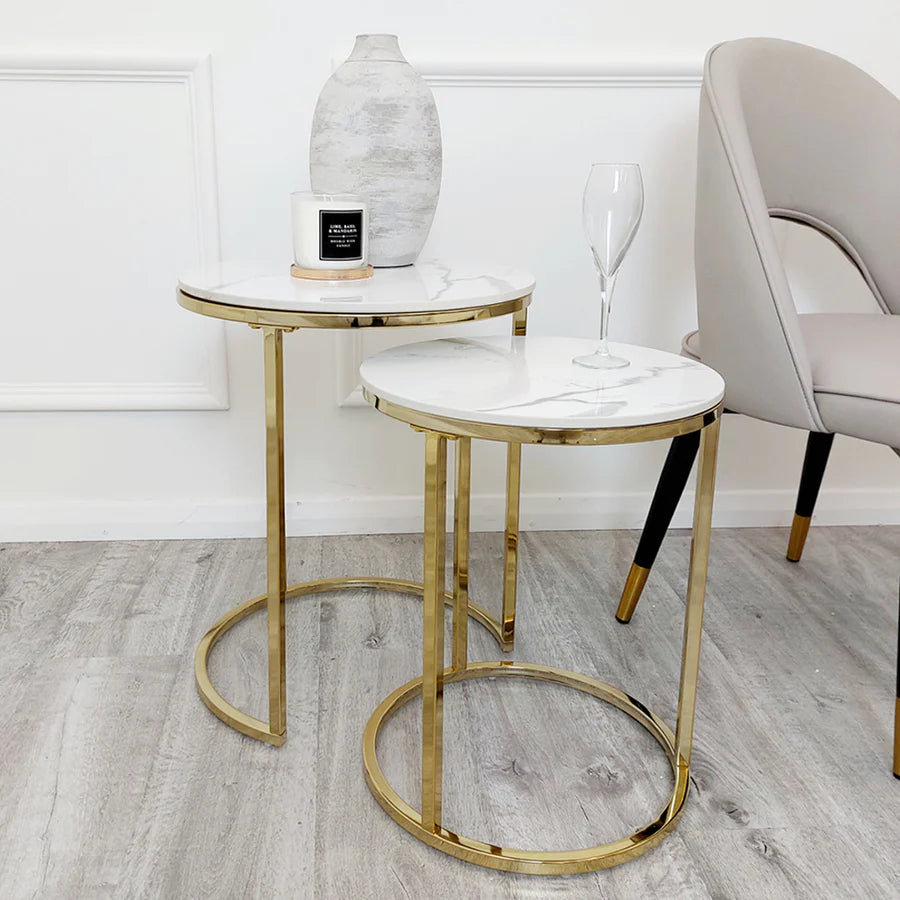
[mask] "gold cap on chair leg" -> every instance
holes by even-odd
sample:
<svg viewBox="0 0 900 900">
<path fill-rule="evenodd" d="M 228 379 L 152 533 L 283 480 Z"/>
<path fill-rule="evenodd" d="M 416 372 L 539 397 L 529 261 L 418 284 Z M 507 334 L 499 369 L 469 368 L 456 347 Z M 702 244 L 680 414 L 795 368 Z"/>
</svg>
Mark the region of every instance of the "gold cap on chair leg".
<svg viewBox="0 0 900 900">
<path fill-rule="evenodd" d="M 628 623 L 631 619 L 648 577 L 650 570 L 633 563 L 629 572 L 616 613 L 616 618 L 619 622 Z"/>
<path fill-rule="evenodd" d="M 895 705 L 894 745 L 893 758 L 893 773 L 896 778 L 900 779 L 900 697 L 897 697 Z"/>
<path fill-rule="evenodd" d="M 796 562 L 800 560 L 802 554 L 809 529 L 811 520 L 811 516 L 800 516 L 795 514 L 793 521 L 786 558 L 790 561 Z"/>
</svg>

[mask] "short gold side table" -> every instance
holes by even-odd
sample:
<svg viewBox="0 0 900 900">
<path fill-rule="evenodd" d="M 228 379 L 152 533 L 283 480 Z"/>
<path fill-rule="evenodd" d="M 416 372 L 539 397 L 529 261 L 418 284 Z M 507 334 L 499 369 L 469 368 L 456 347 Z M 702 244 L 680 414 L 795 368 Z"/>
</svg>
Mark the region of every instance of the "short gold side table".
<svg viewBox="0 0 900 900">
<path fill-rule="evenodd" d="M 514 335 L 524 335 L 534 280 L 529 272 L 502 266 L 490 267 L 432 261 L 401 268 L 376 270 L 372 278 L 351 283 L 307 281 L 290 276 L 287 266 L 278 269 L 228 264 L 188 273 L 179 279 L 177 302 L 192 312 L 224 320 L 244 323 L 263 332 L 265 375 L 267 592 L 248 600 L 223 615 L 204 636 L 195 652 L 195 677 L 202 700 L 215 715 L 242 734 L 279 746 L 286 740 L 285 600 L 311 594 L 365 588 L 422 596 L 423 584 L 382 576 L 338 577 L 287 586 L 285 551 L 283 334 L 300 329 L 352 329 L 464 323 L 512 315 Z M 209 678 L 208 661 L 213 647 L 231 627 L 262 608 L 267 611 L 268 668 L 268 722 L 249 715 L 222 697 Z M 507 459 L 506 532 L 502 610 L 499 619 L 480 606 L 469 604 L 467 614 L 489 631 L 504 651 L 512 650 L 514 641 L 521 446 L 510 442 Z M 468 445 L 457 457 L 457 487 L 460 533 L 467 535 L 470 458 Z M 457 568 L 456 585 L 465 584 L 467 571 Z M 452 602 L 453 594 L 442 592 L 443 601 Z"/>
<path fill-rule="evenodd" d="M 478 865 L 515 872 L 537 874 L 574 874 L 612 866 L 638 856 L 660 842 L 676 823 L 687 797 L 719 427 L 725 385 L 719 374 L 701 364 L 660 350 L 614 344 L 610 351 L 631 361 L 627 369 L 591 370 L 573 365 L 572 358 L 595 350 L 592 340 L 524 337 L 432 341 L 386 351 L 365 361 L 360 372 L 365 396 L 375 408 L 425 433 L 425 467 L 423 675 L 394 690 L 375 710 L 363 734 L 363 760 L 367 782 L 376 799 L 397 823 L 432 847 Z M 619 689 L 589 677 L 543 665 L 507 661 L 468 663 L 467 656 L 467 596 L 459 583 L 455 585 L 451 668 L 444 669 L 444 603 L 447 440 L 465 448 L 471 439 L 554 445 L 606 445 L 665 439 L 701 430 L 701 446 L 688 586 L 676 732 L 648 708 Z M 671 797 L 657 818 L 631 835 L 601 846 L 565 851 L 524 850 L 497 846 L 450 831 L 442 825 L 443 693 L 447 684 L 486 677 L 528 678 L 568 686 L 615 705 L 643 726 L 657 740 L 671 763 L 674 779 Z M 396 710 L 420 695 L 422 699 L 421 809 L 416 810 L 401 798 L 385 777 L 375 752 L 380 728 Z M 468 546 L 464 535 L 456 548 Z"/>
</svg>

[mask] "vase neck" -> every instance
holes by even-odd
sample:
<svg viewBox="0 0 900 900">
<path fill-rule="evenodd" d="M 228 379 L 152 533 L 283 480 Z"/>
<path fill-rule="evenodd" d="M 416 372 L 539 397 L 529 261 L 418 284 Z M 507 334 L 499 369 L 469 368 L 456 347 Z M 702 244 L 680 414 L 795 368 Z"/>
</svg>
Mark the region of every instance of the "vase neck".
<svg viewBox="0 0 900 900">
<path fill-rule="evenodd" d="M 357 35 L 353 50 L 348 58 L 348 61 L 370 60 L 404 62 L 406 61 L 399 47 L 397 35 L 381 34 Z"/>
</svg>

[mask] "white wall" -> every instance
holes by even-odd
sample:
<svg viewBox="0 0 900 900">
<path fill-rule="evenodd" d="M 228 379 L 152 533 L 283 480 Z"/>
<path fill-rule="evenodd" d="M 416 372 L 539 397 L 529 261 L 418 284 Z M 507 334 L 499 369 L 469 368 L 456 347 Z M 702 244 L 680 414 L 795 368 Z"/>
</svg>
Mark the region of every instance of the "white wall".
<svg viewBox="0 0 900 900">
<path fill-rule="evenodd" d="M 551 4 L 395 2 L 384 15 L 360 0 L 337 4 L 204 2 L 133 5 L 97 0 L 56 2 L 9 7 L 0 36 L 0 303 L 0 540 L 262 534 L 262 341 L 251 329 L 200 320 L 177 308 L 171 286 L 178 266 L 217 252 L 217 229 L 224 257 L 289 259 L 288 192 L 305 185 L 310 117 L 319 88 L 356 31 L 398 32 L 407 55 L 433 82 L 446 144 L 443 193 L 426 254 L 485 256 L 531 268 L 539 280 L 529 327 L 536 333 L 582 333 L 596 326 L 596 287 L 579 228 L 580 190 L 593 160 L 637 159 L 645 169 L 645 221 L 620 277 L 612 320 L 612 336 L 674 350 L 695 320 L 690 249 L 697 77 L 706 47 L 719 40 L 760 33 L 799 40 L 842 54 L 900 93 L 900 68 L 895 45 L 900 19 L 894 0 L 822 5 L 821 0 L 765 0 L 739 8 L 710 0 L 604 4 L 584 1 Z M 300 332 L 285 337 L 288 525 L 294 533 L 418 528 L 421 437 L 367 409 L 337 406 L 349 350 L 329 333 Z M 649 445 L 629 448 L 526 448 L 523 521 L 528 528 L 638 526 L 666 448 Z M 789 521 L 804 444 L 804 435 L 745 419 L 727 419 L 723 429 L 717 514 L 718 524 L 783 524 Z M 900 466 L 887 449 L 839 438 L 818 507 L 820 522 L 900 522 Z M 476 528 L 498 525 L 501 448 L 481 445 L 475 452 Z M 810 255 L 802 237 L 790 234 L 785 244 L 803 270 Z M 809 273 L 799 272 L 801 303 L 811 309 Z M 366 351 L 384 344 L 382 335 L 365 338 Z"/>
</svg>

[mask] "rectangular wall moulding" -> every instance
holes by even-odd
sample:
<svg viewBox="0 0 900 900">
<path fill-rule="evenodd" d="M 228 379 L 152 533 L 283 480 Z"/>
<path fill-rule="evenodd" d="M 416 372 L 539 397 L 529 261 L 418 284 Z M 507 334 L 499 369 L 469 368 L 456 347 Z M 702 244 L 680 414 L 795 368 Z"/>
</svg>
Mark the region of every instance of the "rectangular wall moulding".
<svg viewBox="0 0 900 900">
<path fill-rule="evenodd" d="M 6 138 L 0 145 L 0 195 L 5 199 L 0 234 L 4 262 L 0 270 L 0 292 L 4 306 L 4 326 L 0 333 L 0 410 L 134 410 L 221 409 L 228 408 L 227 364 L 223 324 L 189 314 L 176 305 L 174 284 L 179 269 L 219 261 L 219 230 L 210 66 L 208 56 L 134 58 L 43 56 L 0 57 L 0 118 Z"/>
<path fill-rule="evenodd" d="M 527 63 L 513 60 L 470 60 L 465 62 L 434 59 L 412 63 L 432 87 L 491 87 L 532 88 L 539 87 L 562 88 L 602 88 L 619 87 L 636 88 L 699 87 L 702 79 L 702 65 L 698 62 L 626 62 L 601 65 L 591 61 L 565 63 L 557 61 L 535 61 Z"/>
</svg>

